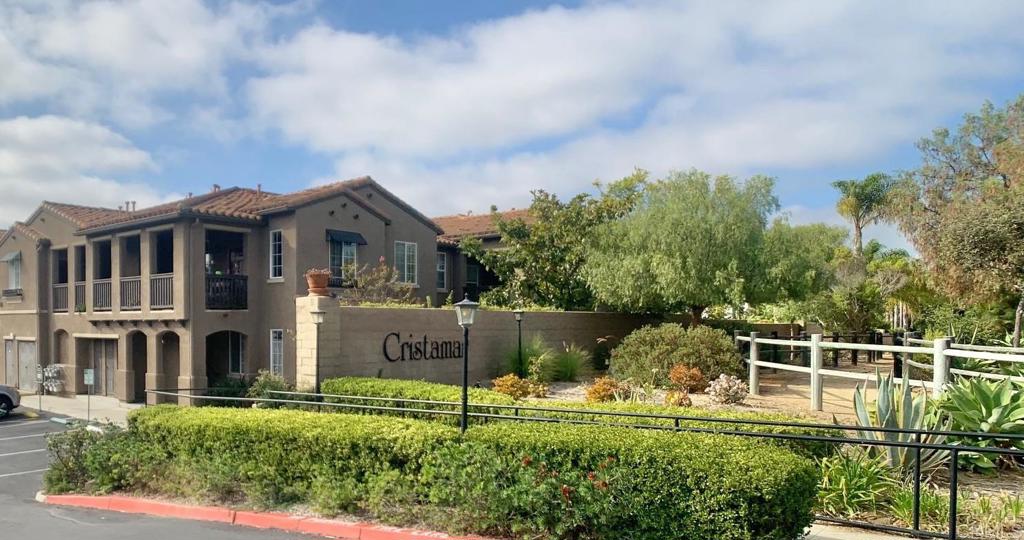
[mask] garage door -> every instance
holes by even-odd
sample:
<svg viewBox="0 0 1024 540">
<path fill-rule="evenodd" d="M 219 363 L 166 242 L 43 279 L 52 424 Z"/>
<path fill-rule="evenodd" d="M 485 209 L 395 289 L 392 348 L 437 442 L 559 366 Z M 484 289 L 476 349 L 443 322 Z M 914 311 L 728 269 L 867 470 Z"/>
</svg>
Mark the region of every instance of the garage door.
<svg viewBox="0 0 1024 540">
<path fill-rule="evenodd" d="M 23 391 L 34 392 L 38 390 L 36 380 L 37 361 L 36 352 L 36 342 L 18 341 L 19 383 L 19 389 Z"/>
<path fill-rule="evenodd" d="M 17 387 L 18 371 L 18 366 L 16 354 L 15 343 L 13 340 L 4 340 L 5 378 L 4 384 Z"/>
</svg>

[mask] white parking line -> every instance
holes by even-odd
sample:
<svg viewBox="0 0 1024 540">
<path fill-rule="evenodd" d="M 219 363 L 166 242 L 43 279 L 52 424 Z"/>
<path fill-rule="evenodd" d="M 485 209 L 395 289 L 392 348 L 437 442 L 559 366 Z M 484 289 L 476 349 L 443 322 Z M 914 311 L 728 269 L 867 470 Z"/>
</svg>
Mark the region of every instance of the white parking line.
<svg viewBox="0 0 1024 540">
<path fill-rule="evenodd" d="M 30 438 L 39 437 L 44 437 L 49 435 L 52 433 L 47 433 L 35 434 L 10 437 L 0 438 L 0 442 L 10 440 Z"/>
<path fill-rule="evenodd" d="M 48 469 L 39 469 L 35 470 L 25 471 L 13 473 L 0 474 L 0 478 L 10 477 L 24 475 L 37 473 L 44 472 Z"/>
<path fill-rule="evenodd" d="M 43 452 L 47 450 L 46 448 L 41 448 L 43 449 L 30 450 L 15 452 L 6 453 L 0 454 L 0 457 L 5 457 L 33 453 Z"/>
<path fill-rule="evenodd" d="M 22 426 L 30 424 L 44 424 L 47 422 L 40 420 L 29 420 L 27 421 L 22 421 L 9 423 L 0 424 L 0 429 L 16 427 Z"/>
</svg>

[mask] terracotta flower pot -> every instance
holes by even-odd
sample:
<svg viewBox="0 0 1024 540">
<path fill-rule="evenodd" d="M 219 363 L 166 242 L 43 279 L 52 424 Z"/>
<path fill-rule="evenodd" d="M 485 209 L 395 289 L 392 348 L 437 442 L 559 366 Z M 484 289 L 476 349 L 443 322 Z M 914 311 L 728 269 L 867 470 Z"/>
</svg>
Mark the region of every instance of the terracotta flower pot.
<svg viewBox="0 0 1024 540">
<path fill-rule="evenodd" d="M 328 296 L 328 286 L 330 277 L 330 273 L 320 272 L 308 272 L 305 276 L 307 280 L 309 294 L 315 296 Z"/>
</svg>

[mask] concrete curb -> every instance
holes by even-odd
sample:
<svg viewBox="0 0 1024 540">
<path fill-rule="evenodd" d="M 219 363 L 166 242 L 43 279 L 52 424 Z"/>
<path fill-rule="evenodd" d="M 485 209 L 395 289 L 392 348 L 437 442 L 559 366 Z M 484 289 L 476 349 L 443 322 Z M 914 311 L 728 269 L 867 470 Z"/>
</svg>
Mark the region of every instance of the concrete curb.
<svg viewBox="0 0 1024 540">
<path fill-rule="evenodd" d="M 261 529 L 270 529 L 338 538 L 344 540 L 489 540 L 478 536 L 461 537 L 441 533 L 354 522 L 298 516 L 283 513 L 240 511 L 219 507 L 189 505 L 124 496 L 46 495 L 39 491 L 36 496 L 37 501 L 45 504 L 173 518 L 223 523 Z"/>
</svg>

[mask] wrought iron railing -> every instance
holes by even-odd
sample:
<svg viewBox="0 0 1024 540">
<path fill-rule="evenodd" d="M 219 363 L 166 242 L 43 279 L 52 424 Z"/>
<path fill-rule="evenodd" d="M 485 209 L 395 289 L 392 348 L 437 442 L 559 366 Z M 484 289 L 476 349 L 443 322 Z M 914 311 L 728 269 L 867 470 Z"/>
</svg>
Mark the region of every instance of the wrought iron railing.
<svg viewBox="0 0 1024 540">
<path fill-rule="evenodd" d="M 174 304 L 173 300 L 174 294 L 174 274 L 157 274 L 150 277 L 150 309 L 156 310 L 173 308 Z"/>
<path fill-rule="evenodd" d="M 52 310 L 56 313 L 66 313 L 68 310 L 68 284 L 64 283 L 65 284 L 56 284 L 53 286 L 52 299 Z"/>
<path fill-rule="evenodd" d="M 97 311 L 110 311 L 112 306 L 111 296 L 112 290 L 112 281 L 109 279 L 101 279 L 93 281 L 93 309 Z"/>
<path fill-rule="evenodd" d="M 215 310 L 243 310 L 248 308 L 247 303 L 248 292 L 247 287 L 247 276 L 241 275 L 222 275 L 206 274 L 206 309 Z"/>
<path fill-rule="evenodd" d="M 74 290 L 75 312 L 86 312 L 86 282 L 76 282 L 74 285 Z"/>
<path fill-rule="evenodd" d="M 127 310 L 131 311 L 140 310 L 142 305 L 142 300 L 141 296 L 142 288 L 142 282 L 141 277 L 136 276 L 121 278 L 120 287 L 120 306 L 122 310 Z"/>
</svg>

